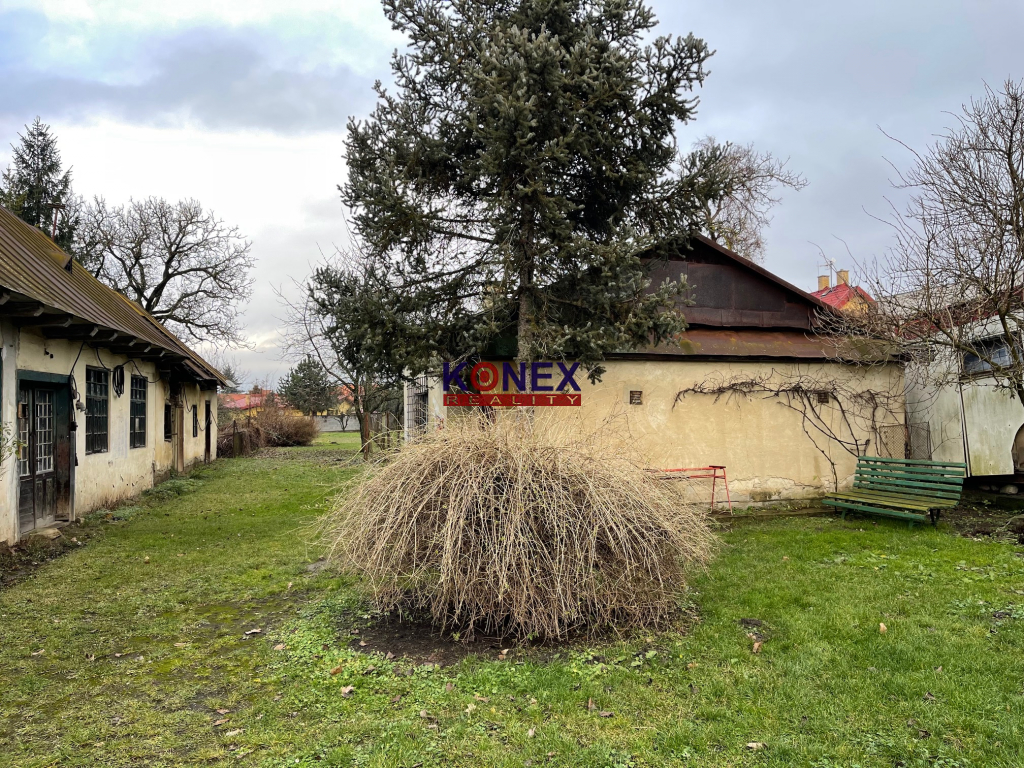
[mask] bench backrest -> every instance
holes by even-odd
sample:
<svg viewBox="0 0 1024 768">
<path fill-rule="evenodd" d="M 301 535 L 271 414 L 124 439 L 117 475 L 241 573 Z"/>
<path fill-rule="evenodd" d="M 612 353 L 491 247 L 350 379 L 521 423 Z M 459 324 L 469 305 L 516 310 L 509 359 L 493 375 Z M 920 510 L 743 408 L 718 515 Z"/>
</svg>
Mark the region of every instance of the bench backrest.
<svg viewBox="0 0 1024 768">
<path fill-rule="evenodd" d="M 931 499 L 941 499 L 957 502 L 960 498 L 967 464 L 904 459 L 893 459 L 863 456 L 858 458 L 854 488 Z"/>
</svg>

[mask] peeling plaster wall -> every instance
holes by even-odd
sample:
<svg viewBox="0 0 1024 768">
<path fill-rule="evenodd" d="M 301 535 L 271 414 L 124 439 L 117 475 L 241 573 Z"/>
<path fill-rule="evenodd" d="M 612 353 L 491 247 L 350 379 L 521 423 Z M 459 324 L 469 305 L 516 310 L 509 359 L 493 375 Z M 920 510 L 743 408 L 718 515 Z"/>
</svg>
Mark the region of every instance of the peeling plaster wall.
<svg viewBox="0 0 1024 768">
<path fill-rule="evenodd" d="M 205 402 L 210 400 L 211 408 L 211 460 L 216 458 L 216 440 L 218 411 L 217 406 L 217 396 L 215 391 L 201 390 L 198 385 L 189 384 L 183 387 L 184 427 L 184 464 L 186 469 L 204 460 L 205 452 L 206 427 L 205 422 Z M 198 426 L 193 435 L 193 408 L 198 416 Z"/>
<path fill-rule="evenodd" d="M 153 486 L 155 473 L 169 468 L 169 452 L 163 441 L 163 407 L 167 396 L 166 383 L 161 380 L 154 364 L 137 360 L 134 365 L 125 357 L 67 340 L 49 340 L 28 331 L 22 331 L 18 356 L 18 369 L 66 375 L 73 372 L 76 387 L 84 405 L 85 397 L 86 368 L 125 366 L 125 388 L 119 398 L 110 387 L 108 421 L 108 451 L 101 453 L 86 454 L 85 433 L 86 418 L 84 411 L 74 409 L 74 417 L 78 425 L 74 435 L 78 465 L 74 471 L 74 508 L 76 517 L 136 494 Z M 141 374 L 149 380 L 147 399 L 147 438 L 145 447 L 129 449 L 130 377 Z"/>
<path fill-rule="evenodd" d="M 17 341 L 18 336 L 16 328 L 8 323 L 0 321 L 0 424 L 16 426 L 17 381 L 16 376 Z M 17 483 L 16 457 L 10 457 L 0 467 L 0 542 L 14 543 L 17 537 L 18 481 Z"/>
<path fill-rule="evenodd" d="M 583 419 L 583 428 L 594 429 L 607 420 L 614 434 L 637 445 L 651 467 L 674 468 L 725 465 L 733 501 L 744 504 L 817 498 L 834 489 L 833 464 L 841 487 L 851 486 L 857 458 L 834 441 L 816 433 L 817 448 L 802 424 L 802 415 L 782 404 L 779 398 L 770 395 L 729 393 L 719 396 L 690 393 L 676 403 L 677 393 L 708 380 L 748 380 L 773 375 L 785 378 L 803 376 L 840 382 L 843 388 L 855 392 L 870 390 L 891 393 L 894 399 L 889 413 L 877 412 L 877 425 L 903 423 L 903 369 L 897 364 L 861 367 L 828 362 L 803 364 L 781 362 L 609 361 L 601 382 L 591 385 L 583 374 L 577 377 L 582 389 L 581 407 L 535 408 L 535 418 Z M 867 420 L 854 426 L 856 439 L 867 444 L 867 454 L 876 455 L 876 437 Z M 825 421 L 835 430 L 841 427 L 842 414 L 834 404 L 820 406 Z M 642 391 L 642 405 L 628 405 L 631 390 Z M 431 422 L 455 409 L 430 408 Z M 440 396 L 440 382 L 431 382 L 431 404 Z M 843 402 L 848 412 L 856 409 L 855 404 Z"/>
</svg>

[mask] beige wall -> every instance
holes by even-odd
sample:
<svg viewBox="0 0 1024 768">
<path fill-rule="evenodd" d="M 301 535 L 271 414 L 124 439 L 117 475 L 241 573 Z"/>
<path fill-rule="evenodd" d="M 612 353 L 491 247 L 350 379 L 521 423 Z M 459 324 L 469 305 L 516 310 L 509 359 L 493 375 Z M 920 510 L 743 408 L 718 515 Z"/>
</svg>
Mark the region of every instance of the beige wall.
<svg viewBox="0 0 1024 768">
<path fill-rule="evenodd" d="M 186 469 L 196 463 L 204 460 L 205 452 L 206 429 L 205 424 L 205 401 L 210 400 L 212 423 L 210 429 L 211 459 L 216 458 L 217 406 L 217 396 L 215 391 L 202 390 L 196 385 L 187 385 L 183 388 L 184 426 L 184 464 Z M 193 436 L 193 411 L 198 415 L 198 427 Z"/>
<path fill-rule="evenodd" d="M 108 432 L 108 451 L 101 453 L 86 454 L 85 412 L 75 409 L 73 414 L 78 426 L 74 436 L 78 465 L 74 469 L 74 513 L 75 517 L 135 495 L 165 478 L 173 470 L 175 461 L 173 442 L 164 440 L 164 406 L 169 397 L 168 386 L 152 362 L 134 361 L 102 349 L 97 353 L 92 347 L 76 342 L 50 340 L 29 331 L 18 333 L 12 326 L 0 326 L 6 356 L 3 363 L 2 416 L 5 422 L 15 420 L 17 396 L 16 369 L 64 375 L 73 372 L 76 386 L 84 405 L 87 366 L 112 368 L 125 364 L 125 389 L 120 397 L 110 390 Z M 184 404 L 187 409 L 178 417 L 184 428 L 182 468 L 186 469 L 205 458 L 205 400 L 211 402 L 211 459 L 216 457 L 217 400 L 215 391 L 201 391 L 197 385 L 185 385 Z M 13 461 L 7 461 L 0 470 L 0 541 L 14 541 L 17 537 L 17 480 Z M 149 381 L 147 403 L 147 438 L 145 447 L 129 448 L 130 378 L 132 374 L 145 376 Z M 197 436 L 193 437 L 191 410 L 198 407 L 199 425 Z"/>
<path fill-rule="evenodd" d="M 16 425 L 17 382 L 16 377 L 17 331 L 12 325 L 0 321 L 0 423 L 5 424 Z M 0 542 L 14 542 L 17 536 L 17 522 L 18 490 L 16 458 L 10 457 L 0 467 Z"/>
<path fill-rule="evenodd" d="M 650 467 L 672 468 L 725 465 L 733 501 L 757 503 L 818 497 L 834 488 L 836 475 L 841 488 L 851 484 L 857 457 L 823 432 L 830 431 L 852 448 L 855 441 L 869 454 L 875 454 L 875 426 L 903 422 L 903 372 L 898 365 L 860 367 L 831 363 L 800 364 L 781 362 L 610 361 L 601 382 L 593 386 L 580 374 L 583 405 L 579 408 L 536 408 L 536 418 L 582 418 L 589 429 L 607 421 L 612 432 L 635 443 Z M 791 400 L 797 410 L 785 406 L 786 395 L 776 397 L 762 391 L 746 395 L 733 391 L 720 395 L 688 393 L 677 402 L 677 393 L 702 384 L 718 384 L 762 380 L 768 388 L 798 384 L 810 389 L 838 389 L 839 403 L 832 397 L 827 405 L 812 403 L 820 417 L 804 411 L 798 397 Z M 864 407 L 856 393 L 885 393 L 886 408 Z M 643 405 L 628 405 L 630 390 L 642 391 Z M 431 407 L 431 415 L 445 417 L 445 409 Z"/>
</svg>

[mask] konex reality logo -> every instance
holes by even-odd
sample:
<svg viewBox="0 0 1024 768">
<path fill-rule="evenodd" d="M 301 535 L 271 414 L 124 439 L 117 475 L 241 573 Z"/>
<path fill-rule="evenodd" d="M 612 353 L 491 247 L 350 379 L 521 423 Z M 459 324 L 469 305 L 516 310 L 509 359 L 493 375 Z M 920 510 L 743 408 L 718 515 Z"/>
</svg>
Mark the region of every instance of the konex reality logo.
<svg viewBox="0 0 1024 768">
<path fill-rule="evenodd" d="M 581 402 L 580 387 L 574 378 L 581 363 L 568 364 L 559 362 L 506 363 L 497 364 L 489 362 L 480 362 L 471 366 L 466 362 L 456 364 L 445 362 L 443 366 L 444 406 L 579 406 Z"/>
</svg>

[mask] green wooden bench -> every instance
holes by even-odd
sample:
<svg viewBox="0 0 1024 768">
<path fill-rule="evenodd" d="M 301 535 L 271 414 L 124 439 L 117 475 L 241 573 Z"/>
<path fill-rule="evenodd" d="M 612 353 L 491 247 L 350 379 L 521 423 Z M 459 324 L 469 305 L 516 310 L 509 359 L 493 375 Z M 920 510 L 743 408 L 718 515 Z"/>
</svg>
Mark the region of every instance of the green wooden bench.
<svg viewBox="0 0 1024 768">
<path fill-rule="evenodd" d="M 963 463 L 939 462 L 861 456 L 858 461 L 852 490 L 830 494 L 822 503 L 841 509 L 843 519 L 850 510 L 908 520 L 911 526 L 917 522 L 937 522 L 940 509 L 955 507 L 960 500 L 966 467 Z"/>
</svg>

